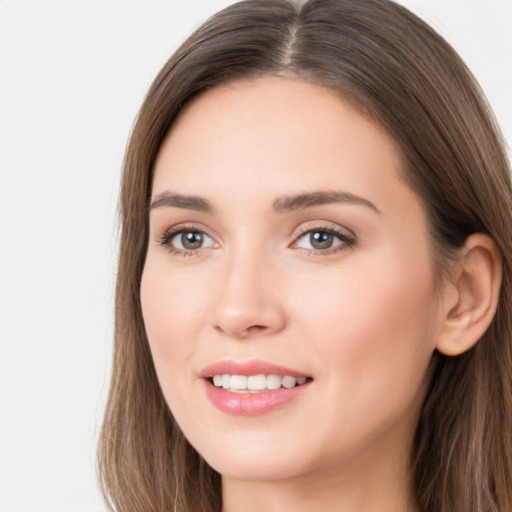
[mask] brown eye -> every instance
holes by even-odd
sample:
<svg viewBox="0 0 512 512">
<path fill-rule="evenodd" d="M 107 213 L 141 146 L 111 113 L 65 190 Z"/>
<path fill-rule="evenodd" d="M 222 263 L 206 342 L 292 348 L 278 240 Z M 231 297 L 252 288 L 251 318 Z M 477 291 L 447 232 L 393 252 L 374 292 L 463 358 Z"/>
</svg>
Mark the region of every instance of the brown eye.
<svg viewBox="0 0 512 512">
<path fill-rule="evenodd" d="M 210 247 L 214 244 L 212 238 L 200 231 L 185 230 L 176 233 L 169 238 L 166 243 L 167 243 L 174 249 L 180 252 L 194 251 L 206 247 Z"/>
<path fill-rule="evenodd" d="M 309 242 L 312 248 L 319 250 L 331 248 L 334 242 L 334 235 L 323 231 L 314 231 L 309 234 Z"/>
<path fill-rule="evenodd" d="M 327 228 L 319 228 L 317 229 L 311 229 L 304 232 L 299 236 L 293 246 L 297 248 L 306 249 L 314 252 L 330 254 L 332 250 L 342 249 L 354 246 L 356 242 L 355 237 L 344 232 L 344 231 Z"/>
<path fill-rule="evenodd" d="M 203 243 L 203 237 L 202 233 L 196 232 L 184 232 L 179 237 L 183 248 L 188 250 L 192 250 L 197 249 L 201 247 Z"/>
</svg>

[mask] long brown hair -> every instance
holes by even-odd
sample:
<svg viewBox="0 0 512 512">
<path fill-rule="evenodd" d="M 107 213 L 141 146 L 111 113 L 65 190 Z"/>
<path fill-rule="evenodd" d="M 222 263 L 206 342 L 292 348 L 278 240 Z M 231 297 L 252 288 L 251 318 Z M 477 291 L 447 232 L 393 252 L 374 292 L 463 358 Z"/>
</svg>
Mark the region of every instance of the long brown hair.
<svg viewBox="0 0 512 512">
<path fill-rule="evenodd" d="M 508 512 L 512 510 L 512 190 L 503 139 L 478 84 L 456 53 L 439 35 L 409 11 L 389 0 L 310 0 L 300 4 L 285 0 L 248 0 L 230 6 L 208 20 L 171 57 L 153 83 L 142 106 L 126 152 L 121 195 L 121 241 L 116 294 L 115 347 L 111 387 L 99 447 L 99 469 L 103 489 L 111 510 L 126 512 L 219 512 L 222 507 L 220 477 L 187 442 L 173 419 L 160 390 L 148 346 L 140 306 L 139 289 L 148 241 L 148 201 L 151 193 L 153 165 L 161 143 L 183 106 L 206 90 L 227 82 L 258 76 L 292 74 L 300 79 L 330 87 L 382 125 L 398 143 L 404 157 L 407 181 L 423 202 L 428 213 L 434 266 L 441 275 L 451 251 L 463 244 L 467 236 L 481 231 L 494 239 L 502 259 L 503 278 L 498 309 L 490 328 L 474 348 L 455 358 L 435 353 L 432 379 L 418 425 L 411 456 L 415 498 L 422 512 Z"/>
</svg>

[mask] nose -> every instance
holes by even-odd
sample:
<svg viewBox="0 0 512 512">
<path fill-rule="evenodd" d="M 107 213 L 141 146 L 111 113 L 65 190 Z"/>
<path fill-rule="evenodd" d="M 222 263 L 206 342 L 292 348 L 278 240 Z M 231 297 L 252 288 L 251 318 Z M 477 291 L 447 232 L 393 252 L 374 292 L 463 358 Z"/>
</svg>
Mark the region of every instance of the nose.
<svg viewBox="0 0 512 512">
<path fill-rule="evenodd" d="M 211 321 L 213 326 L 218 332 L 236 339 L 244 339 L 257 336 L 264 336 L 280 332 L 286 326 L 286 316 L 283 303 L 280 299 L 283 291 L 278 282 L 277 269 L 273 269 L 270 263 L 262 258 L 255 258 L 233 257 L 230 262 L 226 262 L 225 270 L 219 274 L 218 279 L 219 284 L 213 304 Z"/>
</svg>

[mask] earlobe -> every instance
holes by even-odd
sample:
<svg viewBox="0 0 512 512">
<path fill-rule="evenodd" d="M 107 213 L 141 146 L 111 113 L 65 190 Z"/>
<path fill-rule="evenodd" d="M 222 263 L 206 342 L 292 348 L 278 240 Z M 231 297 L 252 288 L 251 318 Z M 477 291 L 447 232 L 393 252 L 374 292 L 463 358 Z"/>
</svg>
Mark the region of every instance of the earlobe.
<svg viewBox="0 0 512 512">
<path fill-rule="evenodd" d="M 459 261 L 455 266 L 451 276 L 450 282 L 446 284 L 443 299 L 442 321 L 436 347 L 439 352 L 449 356 L 456 356 L 471 348 L 481 337 L 489 326 L 495 314 L 498 302 L 501 279 L 501 260 L 495 244 L 489 236 L 482 234 L 475 234 L 468 237 L 460 253 Z"/>
</svg>

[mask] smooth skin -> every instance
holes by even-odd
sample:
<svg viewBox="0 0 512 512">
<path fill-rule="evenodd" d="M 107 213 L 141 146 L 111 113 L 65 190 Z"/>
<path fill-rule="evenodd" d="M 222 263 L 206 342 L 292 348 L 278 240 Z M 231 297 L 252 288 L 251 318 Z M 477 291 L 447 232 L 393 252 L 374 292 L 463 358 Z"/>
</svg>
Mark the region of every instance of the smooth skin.
<svg viewBox="0 0 512 512">
<path fill-rule="evenodd" d="M 493 243 L 483 235 L 473 235 L 458 252 L 459 260 L 442 288 L 435 280 L 425 211 L 420 200 L 403 181 L 399 150 L 384 130 L 326 88 L 289 78 L 266 77 L 255 80 L 234 83 L 208 91 L 185 108 L 163 143 L 156 161 L 150 215 L 150 238 L 141 287 L 143 315 L 157 374 L 167 403 L 188 440 L 222 477 L 224 512 L 279 511 L 400 512 L 417 510 L 411 497 L 411 476 L 408 464 L 412 438 L 428 383 L 432 356 L 436 349 L 455 356 L 476 343 L 495 312 L 500 279 L 499 259 Z M 225 359 L 243 362 L 258 359 L 300 371 L 314 379 L 301 396 L 266 414 L 251 417 L 231 415 L 216 409 L 206 398 L 200 372 L 206 366 Z M 288 198 L 317 192 L 339 194 L 319 199 L 295 203 Z"/>
</svg>

